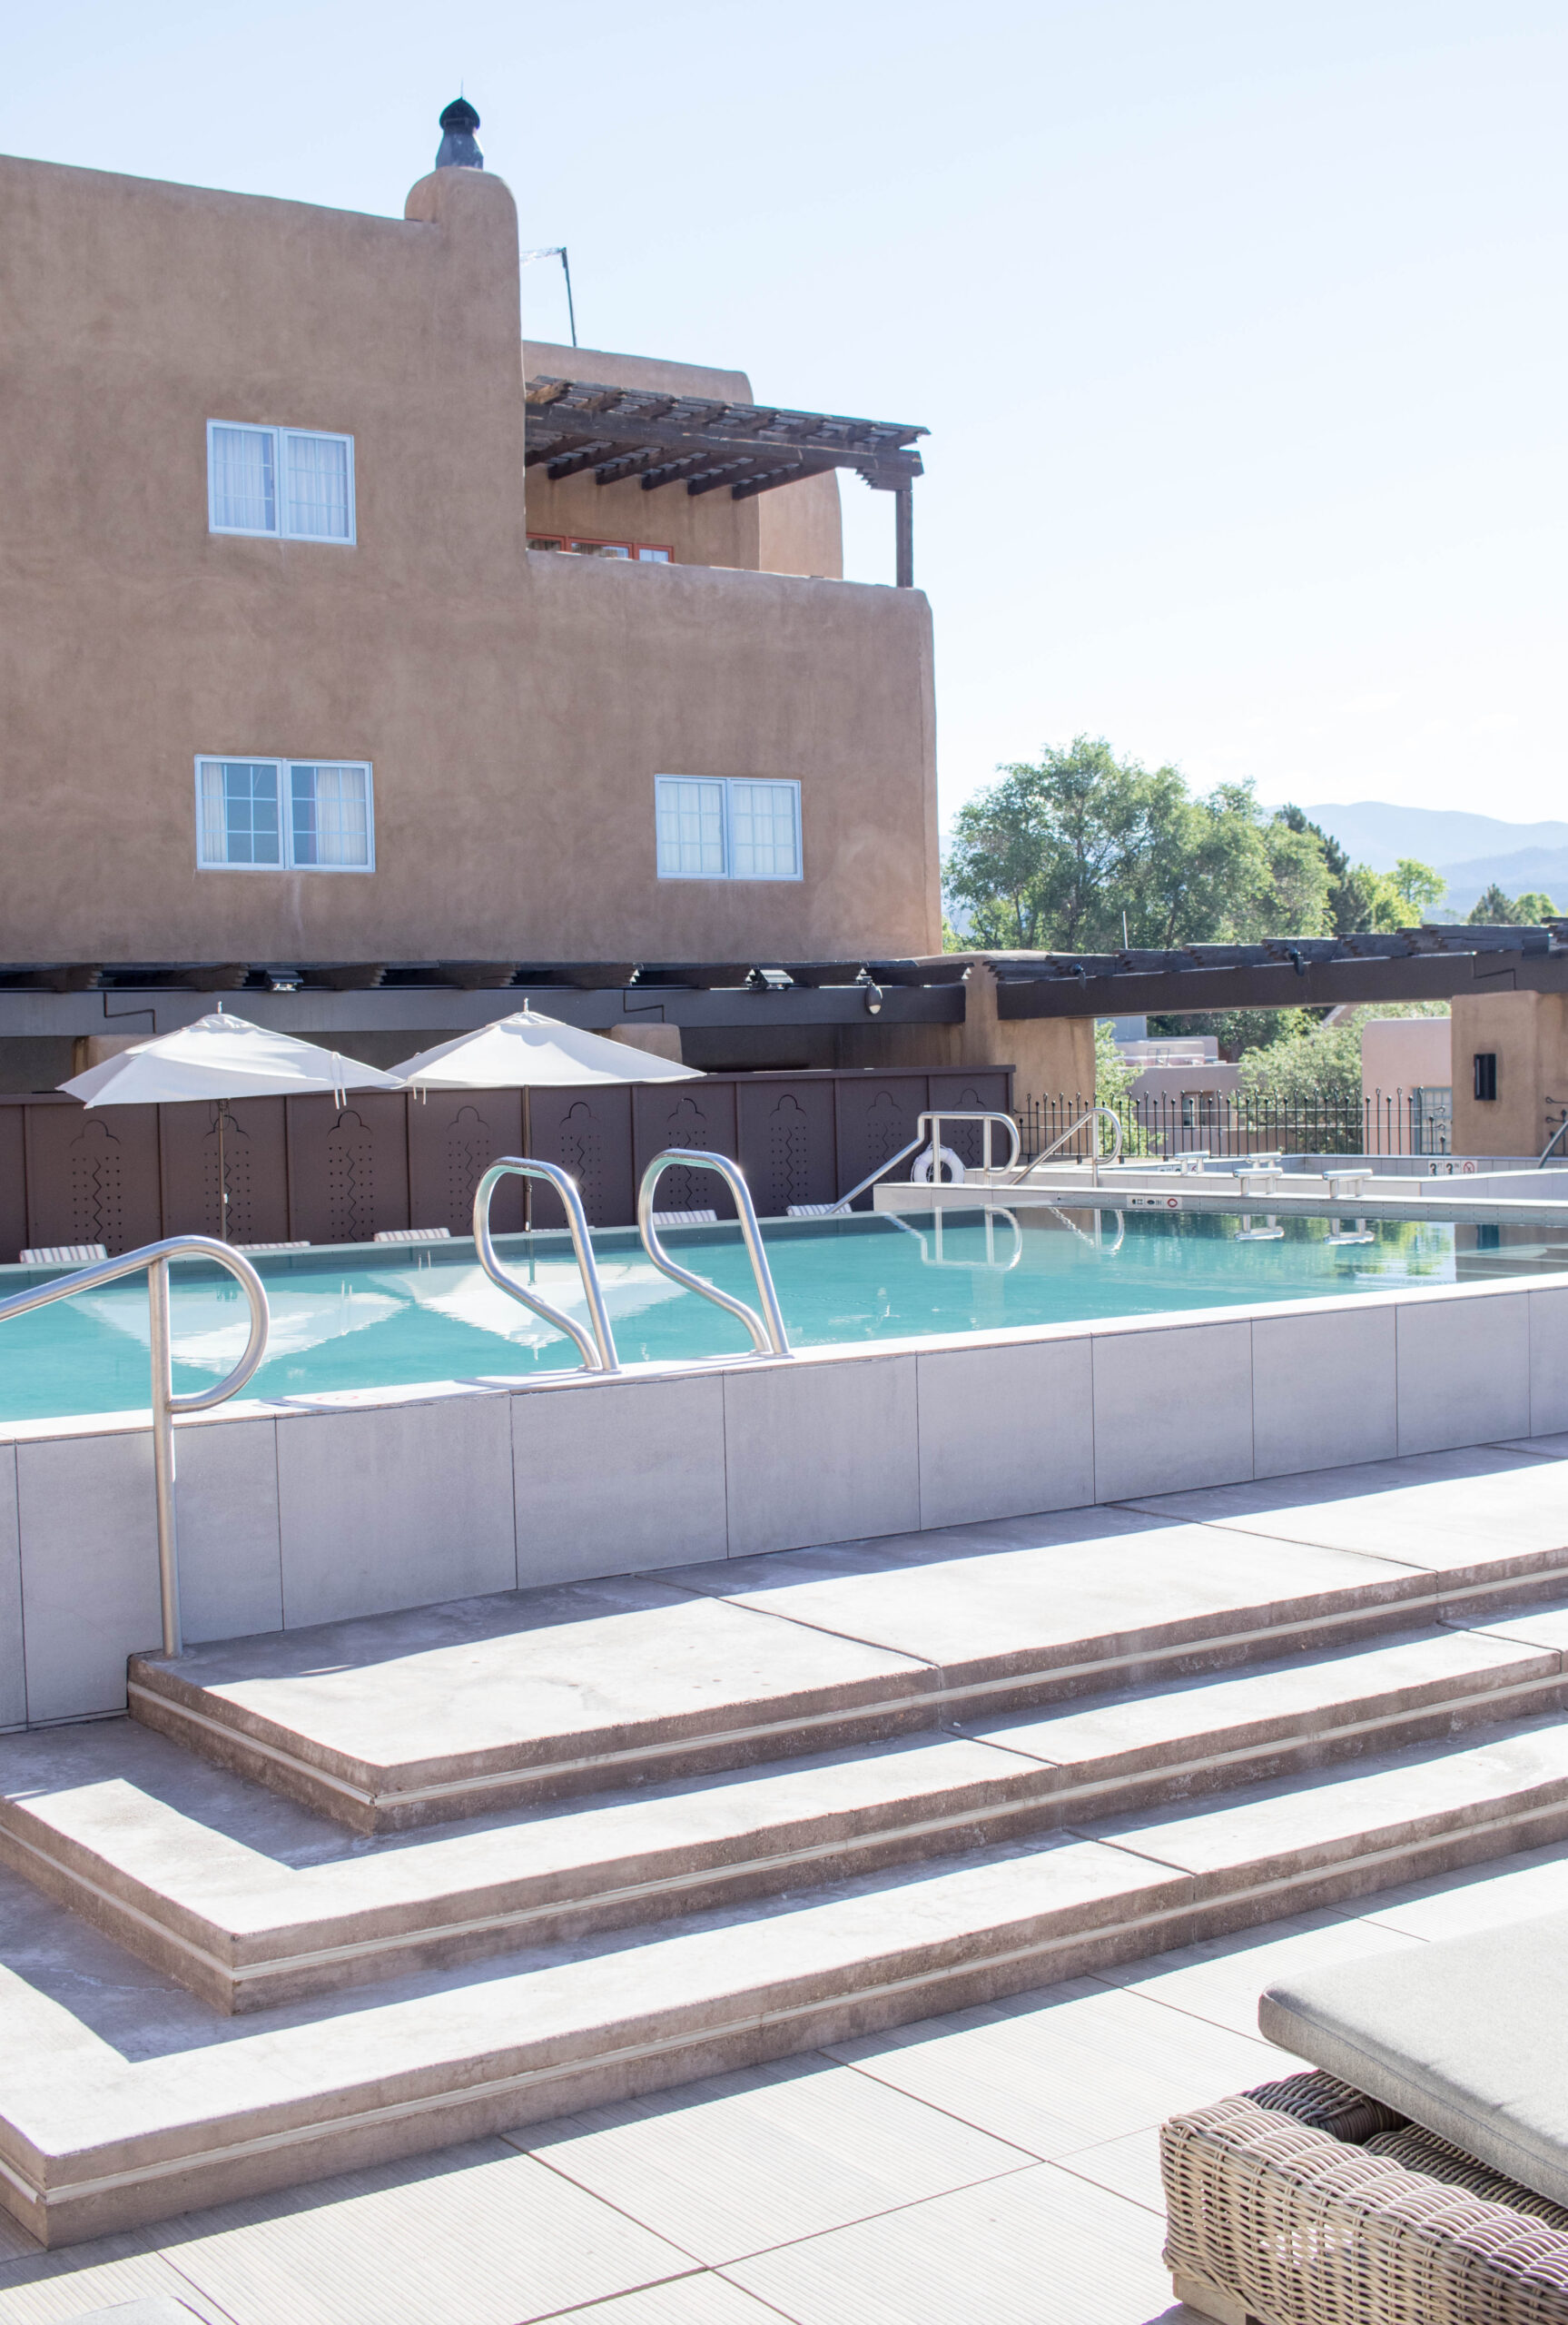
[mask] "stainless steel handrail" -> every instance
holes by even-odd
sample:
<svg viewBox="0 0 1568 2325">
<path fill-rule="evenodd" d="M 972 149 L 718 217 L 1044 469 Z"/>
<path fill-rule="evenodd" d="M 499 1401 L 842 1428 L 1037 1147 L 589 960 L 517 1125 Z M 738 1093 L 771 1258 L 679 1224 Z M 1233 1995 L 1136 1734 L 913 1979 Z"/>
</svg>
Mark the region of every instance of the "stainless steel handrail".
<svg viewBox="0 0 1568 2325">
<path fill-rule="evenodd" d="M 163 1655 L 177 1658 L 183 1651 L 179 1588 L 173 1416 L 211 1409 L 237 1392 L 254 1374 L 265 1356 L 270 1320 L 266 1291 L 253 1264 L 232 1246 L 206 1235 L 182 1234 L 163 1240 L 0 1301 L 0 1322 L 146 1269 L 148 1278 L 154 1480 Z M 234 1370 L 211 1390 L 177 1395 L 173 1389 L 168 1262 L 176 1256 L 212 1259 L 234 1274 L 246 1294 L 251 1312 L 251 1330 L 245 1350 Z"/>
<path fill-rule="evenodd" d="M 942 1254 L 943 1211 L 940 1206 L 932 1213 L 933 1227 L 931 1239 L 935 1244 L 935 1258 L 927 1254 L 927 1234 L 892 1211 L 878 1215 L 919 1243 L 922 1266 L 968 1270 L 971 1272 L 1010 1272 L 1019 1265 L 1023 1252 L 1022 1232 L 1017 1216 L 1003 1205 L 986 1204 L 979 1207 L 982 1210 L 988 1257 L 984 1260 L 948 1259 Z M 995 1259 L 994 1223 L 998 1216 L 1006 1220 L 1013 1233 L 1013 1247 L 1010 1258 L 1000 1262 Z"/>
<path fill-rule="evenodd" d="M 486 1170 L 476 1188 L 473 1209 L 474 1239 L 479 1265 L 493 1282 L 576 1342 L 587 1371 L 616 1374 L 620 1368 L 586 1216 L 575 1180 L 558 1166 L 531 1158 L 503 1157 Z M 592 1337 L 570 1316 L 520 1281 L 505 1267 L 495 1252 L 488 1217 L 495 1187 L 508 1174 L 544 1182 L 552 1187 L 563 1204 L 584 1289 Z"/>
<path fill-rule="evenodd" d="M 1102 1158 L 1118 1163 L 1121 1159 L 1123 1148 L 1123 1126 L 1119 1116 L 1109 1107 L 1097 1105 L 1087 1110 L 1050 1146 L 1035 1156 L 1018 1177 L 1009 1182 L 1016 1187 L 1026 1183 L 1033 1172 L 1068 1143 L 1087 1123 L 1093 1125 L 1093 1150 L 1091 1155 L 1091 1183 L 1098 1184 L 1098 1168 Z M 1114 1133 L 1114 1147 L 1110 1157 L 1103 1158 L 1100 1147 L 1099 1124 L 1102 1120 L 1110 1122 Z"/>
<path fill-rule="evenodd" d="M 933 1182 L 940 1181 L 941 1161 L 940 1134 L 928 1127 L 951 1122 L 979 1123 L 984 1126 L 982 1168 L 991 1171 L 991 1123 L 999 1121 L 1008 1125 L 1012 1147 L 1004 1171 L 1013 1169 L 1022 1147 L 1017 1123 L 1011 1116 L 993 1110 L 962 1111 L 946 1109 L 922 1113 L 917 1116 L 917 1136 L 878 1166 L 821 1215 L 835 1216 L 847 1212 L 856 1199 L 906 1158 L 914 1154 L 929 1142 L 932 1150 Z"/>
<path fill-rule="evenodd" d="M 749 1191 L 740 1167 L 725 1154 L 701 1150 L 668 1149 L 653 1158 L 643 1173 L 638 1197 L 637 1220 L 639 1234 L 651 1262 L 670 1279 L 712 1301 L 745 1323 L 758 1353 L 793 1356 Z M 659 1242 L 653 1222 L 653 1203 L 657 1183 L 666 1169 L 676 1167 L 713 1172 L 726 1182 L 735 1200 L 742 1233 L 755 1281 L 763 1313 L 673 1261 Z"/>
<path fill-rule="evenodd" d="M 1088 1234 L 1066 1215 L 1066 1211 L 1059 1205 L 1048 1202 L 1044 1207 L 1051 1212 L 1071 1233 L 1099 1256 L 1112 1257 L 1119 1253 L 1125 1240 L 1125 1215 L 1122 1210 L 1110 1206 L 1096 1206 L 1093 1211 L 1093 1234 Z M 1116 1222 L 1116 1238 L 1108 1247 L 1103 1237 L 1103 1224 L 1107 1209 L 1110 1209 Z"/>
</svg>

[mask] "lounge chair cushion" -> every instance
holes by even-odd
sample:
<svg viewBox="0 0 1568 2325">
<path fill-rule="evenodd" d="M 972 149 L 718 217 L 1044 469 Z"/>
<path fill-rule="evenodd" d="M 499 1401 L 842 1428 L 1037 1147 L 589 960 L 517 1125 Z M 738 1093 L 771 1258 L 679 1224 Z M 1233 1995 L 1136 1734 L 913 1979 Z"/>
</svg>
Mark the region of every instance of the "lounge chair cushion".
<svg viewBox="0 0 1568 2325">
<path fill-rule="evenodd" d="M 1278 1981 L 1259 1998 L 1258 2023 L 1267 2038 L 1396 2110 L 1459 2148 L 1558 2204 L 1568 2205 L 1568 1914 L 1560 1913 Z"/>
</svg>

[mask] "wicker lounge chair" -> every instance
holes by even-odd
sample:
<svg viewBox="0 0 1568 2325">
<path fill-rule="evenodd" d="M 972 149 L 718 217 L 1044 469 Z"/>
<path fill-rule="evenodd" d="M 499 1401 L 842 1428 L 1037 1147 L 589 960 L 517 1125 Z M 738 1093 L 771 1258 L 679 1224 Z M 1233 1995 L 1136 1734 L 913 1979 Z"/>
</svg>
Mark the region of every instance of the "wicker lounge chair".
<svg viewBox="0 0 1568 2325">
<path fill-rule="evenodd" d="M 1170 2120 L 1161 2131 L 1161 2161 L 1168 2210 L 1167 2257 L 1178 2299 L 1222 2325 L 1568 2325 L 1568 2211 L 1325 2073 L 1305 2073 Z"/>
<path fill-rule="evenodd" d="M 1171 2121 L 1162 2134 L 1170 2264 L 1182 2299 L 1228 2325 L 1568 2325 L 1568 1914 L 1560 1913 L 1314 1969 L 1276 1982 L 1259 1997 L 1259 2031 L 1315 2069 Z"/>
</svg>

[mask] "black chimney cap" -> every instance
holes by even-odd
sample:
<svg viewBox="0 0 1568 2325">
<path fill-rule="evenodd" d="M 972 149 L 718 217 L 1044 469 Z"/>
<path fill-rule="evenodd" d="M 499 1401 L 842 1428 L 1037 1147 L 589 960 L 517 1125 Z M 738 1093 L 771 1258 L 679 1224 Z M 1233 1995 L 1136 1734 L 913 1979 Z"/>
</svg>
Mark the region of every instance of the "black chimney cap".
<svg viewBox="0 0 1568 2325">
<path fill-rule="evenodd" d="M 475 108 L 462 96 L 447 106 L 439 118 L 444 134 L 435 162 L 435 168 L 465 167 L 483 169 L 485 158 L 472 133 L 479 126 L 480 117 Z"/>
</svg>

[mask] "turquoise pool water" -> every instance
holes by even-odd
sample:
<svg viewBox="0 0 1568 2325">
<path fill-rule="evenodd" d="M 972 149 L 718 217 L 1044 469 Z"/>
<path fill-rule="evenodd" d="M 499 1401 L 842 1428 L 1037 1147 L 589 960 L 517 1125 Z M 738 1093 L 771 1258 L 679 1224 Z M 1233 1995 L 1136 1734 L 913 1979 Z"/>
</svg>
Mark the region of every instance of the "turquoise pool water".
<svg viewBox="0 0 1568 2325">
<path fill-rule="evenodd" d="M 850 1342 L 1371 1291 L 1568 1269 L 1568 1251 L 1543 1240 L 1552 1231 L 1430 1222 L 1294 1220 L 1028 1210 L 1011 1215 L 972 1212 L 764 1223 L 764 1238 L 790 1336 L 799 1345 Z M 270 1355 L 246 1394 L 273 1398 L 567 1368 L 578 1362 L 573 1345 L 488 1281 L 468 1242 L 447 1246 L 331 1248 L 260 1261 L 272 1314 Z M 133 1279 L 0 1326 L 0 1420 L 25 1420 L 143 1408 L 148 1398 L 148 1307 L 143 1281 Z M 745 1351 L 750 1343 L 737 1322 L 653 1270 L 631 1229 L 594 1236 L 621 1360 L 667 1361 Z M 232 1366 L 244 1344 L 246 1310 L 237 1286 L 217 1267 L 177 1264 L 172 1275 L 176 1389 L 206 1387 Z M 736 1227 L 670 1231 L 665 1241 L 683 1263 L 749 1301 L 754 1290 Z M 558 1305 L 582 1314 L 576 1271 L 563 1233 L 498 1239 L 503 1256 Z M 0 1291 L 60 1272 L 2 1268 Z"/>
</svg>

